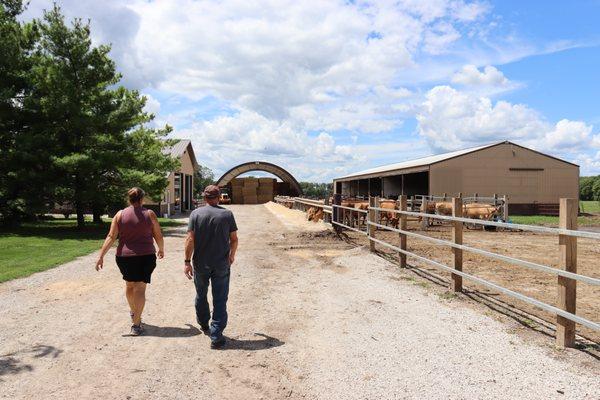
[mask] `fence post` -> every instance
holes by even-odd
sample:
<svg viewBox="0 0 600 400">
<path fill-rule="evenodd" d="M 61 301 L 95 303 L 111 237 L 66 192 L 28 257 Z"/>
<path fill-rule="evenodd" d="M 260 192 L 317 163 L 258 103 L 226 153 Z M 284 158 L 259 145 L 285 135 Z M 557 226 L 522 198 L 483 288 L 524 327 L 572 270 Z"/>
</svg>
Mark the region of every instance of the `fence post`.
<svg viewBox="0 0 600 400">
<path fill-rule="evenodd" d="M 368 215 L 368 222 L 377 223 L 377 211 L 372 208 L 377 206 L 378 208 L 379 204 L 378 198 L 370 196 L 369 199 L 369 207 L 367 217 Z M 368 224 L 368 237 L 375 237 L 376 226 Z M 375 251 L 375 241 L 369 240 L 370 251 L 373 252 Z"/>
<path fill-rule="evenodd" d="M 569 272 L 577 273 L 577 238 L 572 236 L 563 235 L 559 235 L 560 259 L 560 263 L 559 267 Z M 558 302 L 557 306 L 563 310 L 574 314 L 576 311 L 576 280 L 558 275 Z M 578 201 L 575 199 L 560 198 L 559 224 L 559 228 L 573 230 L 577 230 Z M 575 343 L 575 322 L 557 315 L 556 340 L 557 346 L 562 348 L 567 347 L 574 347 Z"/>
<path fill-rule="evenodd" d="M 427 212 L 427 201 L 424 197 L 420 207 L 420 212 L 424 214 L 428 213 Z M 426 230 L 428 222 L 426 217 L 422 217 L 421 224 L 421 226 L 422 230 Z"/>
<path fill-rule="evenodd" d="M 463 223 L 458 221 L 453 221 L 452 237 L 455 244 L 462 244 L 463 240 Z M 462 249 L 452 248 L 453 256 L 453 268 L 458 271 L 462 271 L 463 258 L 462 255 Z M 463 206 L 461 198 L 452 198 L 452 211 L 453 217 L 463 217 Z M 462 277 L 458 275 L 452 274 L 451 289 L 454 292 L 462 292 Z"/>
<path fill-rule="evenodd" d="M 332 207 L 332 218 L 333 222 L 340 223 L 340 213 L 341 209 L 338 207 Z M 341 205 L 341 201 L 342 195 L 337 193 L 333 195 L 333 205 Z M 336 224 L 333 224 L 334 228 L 334 231 L 338 234 L 340 234 L 342 230 L 340 226 Z"/>
<path fill-rule="evenodd" d="M 508 222 L 509 213 L 508 208 L 509 208 L 508 203 L 508 197 L 509 196 L 505 195 L 503 197 L 503 218 L 504 222 Z"/>
<path fill-rule="evenodd" d="M 325 207 L 323 209 L 323 219 L 325 223 L 329 223 L 331 222 L 332 214 L 329 214 L 325 212 Z M 327 206 L 330 205 L 330 200 L 328 196 L 324 199 L 324 206 Z"/>
<path fill-rule="evenodd" d="M 407 216 L 404 214 L 399 214 L 399 229 L 403 231 L 407 229 Z M 402 195 L 399 199 L 399 210 L 403 211 L 407 210 L 407 195 Z M 407 249 L 407 238 L 406 234 L 401 233 L 399 234 L 400 244 L 400 249 L 405 250 Z M 407 267 L 407 258 L 406 254 L 399 252 L 399 261 L 401 269 Z"/>
</svg>

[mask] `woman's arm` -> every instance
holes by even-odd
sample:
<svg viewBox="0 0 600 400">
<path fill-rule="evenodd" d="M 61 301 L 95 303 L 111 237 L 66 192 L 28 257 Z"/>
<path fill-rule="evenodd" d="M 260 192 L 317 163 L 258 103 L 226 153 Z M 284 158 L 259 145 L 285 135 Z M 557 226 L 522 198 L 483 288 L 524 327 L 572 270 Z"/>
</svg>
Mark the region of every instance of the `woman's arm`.
<svg viewBox="0 0 600 400">
<path fill-rule="evenodd" d="M 155 214 L 152 210 L 149 210 L 149 214 L 151 218 L 153 226 L 152 228 L 153 232 L 153 236 L 159 248 L 157 253 L 157 257 L 161 260 L 164 256 L 164 241 L 159 222 Z"/>
<path fill-rule="evenodd" d="M 102 246 L 98 259 L 96 263 L 96 270 L 98 271 L 103 268 L 103 260 L 104 256 L 108 251 L 116 239 L 118 235 L 118 222 L 121 215 L 121 211 L 119 211 L 112 220 L 109 232 Z"/>
</svg>

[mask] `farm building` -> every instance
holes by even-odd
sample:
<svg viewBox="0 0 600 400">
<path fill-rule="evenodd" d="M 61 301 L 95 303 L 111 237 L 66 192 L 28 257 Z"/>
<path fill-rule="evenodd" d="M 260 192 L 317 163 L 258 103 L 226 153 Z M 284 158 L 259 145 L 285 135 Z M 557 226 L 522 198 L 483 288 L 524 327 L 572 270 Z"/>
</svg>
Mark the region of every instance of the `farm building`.
<svg viewBox="0 0 600 400">
<path fill-rule="evenodd" d="M 163 194 L 163 198 L 158 201 L 148 199 L 145 205 L 161 215 L 170 214 L 176 214 L 192 210 L 194 208 L 193 199 L 194 175 L 198 165 L 190 139 L 182 139 L 174 145 L 164 149 L 162 152 L 180 160 L 180 167 L 177 171 L 173 171 L 168 174 L 168 185 Z"/>
<path fill-rule="evenodd" d="M 480 196 L 506 195 L 508 199 L 509 212 L 515 214 L 534 214 L 558 204 L 560 198 L 578 198 L 579 186 L 579 166 L 574 164 L 507 141 L 496 143 L 412 160 L 374 168 L 334 179 L 334 192 L 348 196 L 380 196 L 388 198 L 397 198 L 400 194 L 410 195 L 457 196 L 460 192 L 465 196 L 471 196 L 476 193 Z"/>
<path fill-rule="evenodd" d="M 273 200 L 274 196 L 280 195 L 287 196 L 298 196 L 302 194 L 302 190 L 297 180 L 285 169 L 277 165 L 263 161 L 251 161 L 236 166 L 227 171 L 218 179 L 216 184 L 230 195 L 233 203 L 242 204 L 251 204 L 264 203 Z M 259 171 L 271 174 L 279 178 L 281 182 L 271 178 L 256 178 L 252 177 L 240 178 L 237 177 L 253 171 Z"/>
</svg>

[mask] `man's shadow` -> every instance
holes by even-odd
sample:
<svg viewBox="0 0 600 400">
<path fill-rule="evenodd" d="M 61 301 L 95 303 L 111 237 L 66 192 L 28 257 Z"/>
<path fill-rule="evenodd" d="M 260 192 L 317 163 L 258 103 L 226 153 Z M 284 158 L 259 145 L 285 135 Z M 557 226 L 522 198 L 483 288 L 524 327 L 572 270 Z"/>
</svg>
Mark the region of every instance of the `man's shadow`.
<svg viewBox="0 0 600 400">
<path fill-rule="evenodd" d="M 254 336 L 260 336 L 262 339 L 250 340 L 241 340 L 230 338 L 229 337 L 226 343 L 222 350 L 241 350 L 252 351 L 263 350 L 281 346 L 285 344 L 285 342 L 273 337 L 260 333 L 255 333 Z"/>
<path fill-rule="evenodd" d="M 143 323 L 144 331 L 143 336 L 161 337 L 166 338 L 187 337 L 191 337 L 195 336 L 200 335 L 201 331 L 197 328 L 190 324 L 186 324 L 187 328 L 177 327 L 162 327 L 151 325 L 152 324 Z M 125 336 L 131 336 L 129 335 L 122 335 Z"/>
</svg>

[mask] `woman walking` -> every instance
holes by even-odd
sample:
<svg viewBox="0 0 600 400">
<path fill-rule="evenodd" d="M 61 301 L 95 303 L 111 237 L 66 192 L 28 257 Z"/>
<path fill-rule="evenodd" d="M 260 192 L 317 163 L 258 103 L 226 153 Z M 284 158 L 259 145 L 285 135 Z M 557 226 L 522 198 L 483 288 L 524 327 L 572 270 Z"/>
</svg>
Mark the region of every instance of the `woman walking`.
<svg viewBox="0 0 600 400">
<path fill-rule="evenodd" d="M 151 275 L 156 266 L 156 258 L 164 258 L 164 242 L 158 219 L 153 211 L 142 207 L 145 193 L 142 189 L 135 187 L 128 191 L 128 197 L 130 206 L 118 212 L 112 220 L 110 230 L 101 249 L 96 266 L 97 271 L 103 268 L 103 258 L 118 236 L 119 241 L 116 253 L 116 262 L 126 282 L 126 297 L 129 304 L 132 323 L 131 335 L 138 336 L 143 333 L 141 318 L 145 303 L 145 296 L 146 286 L 151 280 Z M 158 246 L 158 252 L 155 252 L 153 238 Z"/>
</svg>

